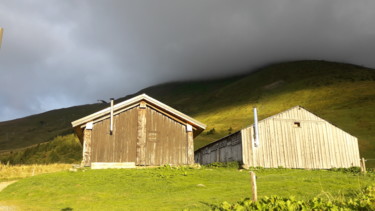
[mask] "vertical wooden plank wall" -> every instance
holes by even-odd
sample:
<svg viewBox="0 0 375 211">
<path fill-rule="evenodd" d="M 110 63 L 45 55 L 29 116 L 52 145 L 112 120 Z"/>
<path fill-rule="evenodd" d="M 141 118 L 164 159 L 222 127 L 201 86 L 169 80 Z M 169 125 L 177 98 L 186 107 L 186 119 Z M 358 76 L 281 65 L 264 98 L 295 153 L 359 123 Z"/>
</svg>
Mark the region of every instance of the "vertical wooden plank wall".
<svg viewBox="0 0 375 211">
<path fill-rule="evenodd" d="M 219 140 L 204 147 L 195 151 L 195 162 L 199 163 L 203 165 L 215 162 L 226 162 L 237 161 L 242 162 L 242 153 L 241 136 L 241 132 L 236 132 Z"/>
<path fill-rule="evenodd" d="M 253 133 L 252 134 L 251 131 L 246 128 L 240 131 L 241 138 L 242 152 L 242 157 L 241 161 L 245 164 L 250 166 L 254 166 L 254 164 L 253 157 L 254 159 L 253 152 L 254 154 L 253 147 L 253 137 L 252 139 Z"/>
<path fill-rule="evenodd" d="M 186 125 L 184 125 L 158 112 L 151 108 L 147 107 L 146 111 L 147 127 L 146 158 L 146 165 L 155 166 L 157 165 L 170 164 L 180 165 L 189 164 L 188 157 L 188 137 L 186 129 Z"/>
<path fill-rule="evenodd" d="M 187 132 L 187 164 L 190 164 L 188 165 L 194 164 L 194 145 L 193 134 L 192 127 L 189 125 L 185 126 L 187 127 L 186 134 Z"/>
<path fill-rule="evenodd" d="M 88 139 L 84 143 L 84 158 L 83 163 L 92 162 L 133 162 L 137 165 L 157 166 L 158 165 L 169 164 L 182 165 L 194 163 L 194 154 L 193 127 L 158 108 L 145 101 L 141 101 L 138 106 L 130 108 L 114 115 L 113 118 L 113 130 L 111 135 L 110 130 L 110 118 L 100 120 L 93 123 L 92 129 L 88 132 L 84 131 L 84 139 Z"/>
<path fill-rule="evenodd" d="M 344 167 L 359 166 L 359 152 L 357 139 L 333 125 L 309 112 L 301 108 L 296 107 L 287 111 L 263 120 L 259 122 L 259 133 L 260 143 L 259 147 L 253 147 L 252 140 L 253 130 L 251 126 L 241 130 L 243 150 L 243 156 L 244 164 L 251 166 L 260 166 L 268 168 L 276 168 L 281 166 L 288 168 L 324 169 L 336 167 Z"/>
<path fill-rule="evenodd" d="M 121 113 L 114 116 L 114 128 L 112 136 L 109 133 L 110 121 L 108 119 L 95 123 L 92 131 L 92 135 L 91 140 L 92 144 L 91 161 L 94 162 L 136 162 L 136 143 L 138 135 L 137 127 L 138 117 L 138 108 L 133 108 Z"/>
<path fill-rule="evenodd" d="M 109 119 L 102 120 L 94 124 L 91 137 L 92 145 L 91 162 L 134 162 L 138 165 L 144 165 L 153 166 L 167 164 L 174 164 L 178 165 L 189 164 L 195 160 L 190 151 L 190 160 L 188 154 L 189 153 L 188 146 L 193 149 L 192 134 L 189 135 L 186 130 L 186 126 L 160 113 L 149 107 L 142 106 L 136 107 L 121 113 L 114 116 L 114 128 L 112 136 L 109 133 Z M 188 141 L 190 139 L 190 146 Z"/>
<path fill-rule="evenodd" d="M 136 165 L 146 165 L 146 139 L 147 134 L 146 125 L 147 121 L 146 114 L 146 106 L 145 102 L 142 101 L 137 109 L 138 111 L 137 133 L 137 139 L 136 146 L 137 144 L 136 151 Z"/>
</svg>

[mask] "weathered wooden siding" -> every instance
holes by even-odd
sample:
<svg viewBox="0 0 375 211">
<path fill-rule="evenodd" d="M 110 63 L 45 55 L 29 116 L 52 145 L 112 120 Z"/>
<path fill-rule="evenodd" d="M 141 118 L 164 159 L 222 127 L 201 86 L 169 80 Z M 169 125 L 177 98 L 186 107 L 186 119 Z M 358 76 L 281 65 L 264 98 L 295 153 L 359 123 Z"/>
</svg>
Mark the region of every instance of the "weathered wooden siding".
<svg viewBox="0 0 375 211">
<path fill-rule="evenodd" d="M 260 145 L 254 148 L 252 139 L 253 135 L 253 127 L 251 126 L 241 130 L 243 145 L 244 164 L 251 166 L 258 166 L 275 168 L 281 166 L 289 168 L 294 168 L 323 169 L 337 167 L 344 167 L 359 166 L 359 152 L 357 138 L 352 136 L 333 125 L 309 112 L 301 108 L 296 107 L 287 111 L 263 120 L 259 124 L 259 139 Z"/>
<path fill-rule="evenodd" d="M 215 162 L 224 162 L 237 161 L 242 162 L 242 154 L 241 137 L 241 133 L 237 132 L 221 139 L 216 142 L 195 151 L 195 162 L 202 164 L 207 164 Z"/>
<path fill-rule="evenodd" d="M 144 101 L 141 101 L 139 106 L 138 109 L 138 114 L 137 131 L 136 150 L 136 165 L 142 165 L 142 166 L 146 165 L 146 152 L 147 134 L 147 130 L 146 125 L 147 121 L 146 116 L 146 105 Z"/>
<path fill-rule="evenodd" d="M 91 130 L 86 130 L 88 129 L 84 130 L 83 131 L 83 149 L 82 160 L 81 165 L 84 166 L 90 166 L 91 162 L 90 160 L 91 152 Z"/>
<path fill-rule="evenodd" d="M 114 127 L 112 136 L 109 132 L 110 126 L 110 118 L 95 123 L 92 130 L 91 139 L 92 148 L 91 146 L 91 162 L 136 162 L 136 152 L 137 130 L 137 124 L 138 112 L 137 108 L 134 108 L 118 114 L 114 116 Z"/>
<path fill-rule="evenodd" d="M 109 132 L 110 124 L 110 119 L 103 120 L 94 124 L 91 135 L 92 139 L 91 144 L 91 162 L 134 162 L 138 165 L 142 165 L 153 166 L 167 164 L 178 164 L 176 165 L 188 164 L 188 136 L 186 130 L 186 126 L 156 111 L 149 107 L 143 108 L 137 107 L 118 114 L 114 116 L 114 128 L 112 136 Z M 140 138 L 143 142 L 140 144 Z"/>
<path fill-rule="evenodd" d="M 167 164 L 188 164 L 187 155 L 188 151 L 187 148 L 187 144 L 188 139 L 186 130 L 186 126 L 181 124 L 170 118 L 156 111 L 151 108 L 147 107 L 146 114 L 147 128 L 146 155 L 146 165 L 151 165 L 151 166 Z"/>
<path fill-rule="evenodd" d="M 300 107 L 295 107 L 286 111 L 263 120 L 259 122 L 259 147 L 253 146 L 253 135 L 254 133 L 252 125 L 232 135 L 219 140 L 204 147 L 196 151 L 195 159 L 197 163 L 206 164 L 216 162 L 225 162 L 233 160 L 240 161 L 249 166 L 259 166 L 269 168 L 285 167 L 290 168 L 324 169 L 336 167 L 348 167 L 360 165 L 360 158 L 357 138 L 343 131 L 335 126 Z M 233 135 L 242 142 L 238 145 L 226 144 Z M 229 159 L 222 155 L 228 152 L 236 155 Z"/>
</svg>

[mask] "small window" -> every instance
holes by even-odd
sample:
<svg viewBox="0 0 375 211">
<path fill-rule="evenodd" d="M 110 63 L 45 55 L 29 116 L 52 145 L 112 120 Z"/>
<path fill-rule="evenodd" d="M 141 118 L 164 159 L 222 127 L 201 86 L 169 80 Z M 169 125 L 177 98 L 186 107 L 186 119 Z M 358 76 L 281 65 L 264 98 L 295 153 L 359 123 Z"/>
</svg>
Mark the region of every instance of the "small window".
<svg viewBox="0 0 375 211">
<path fill-rule="evenodd" d="M 299 122 L 294 122 L 294 127 L 299 128 L 301 127 L 301 123 Z"/>
</svg>

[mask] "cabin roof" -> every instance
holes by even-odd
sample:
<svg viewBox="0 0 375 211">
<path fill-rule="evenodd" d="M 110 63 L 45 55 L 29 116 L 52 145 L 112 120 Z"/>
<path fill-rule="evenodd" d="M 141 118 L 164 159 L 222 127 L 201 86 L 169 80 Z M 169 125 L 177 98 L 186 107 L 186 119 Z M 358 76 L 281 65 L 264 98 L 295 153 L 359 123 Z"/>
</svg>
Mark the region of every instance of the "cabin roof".
<svg viewBox="0 0 375 211">
<path fill-rule="evenodd" d="M 137 96 L 119 103 L 115 104 L 113 108 L 114 112 L 117 112 L 129 108 L 136 106 L 142 101 L 144 101 L 149 104 L 176 118 L 193 126 L 197 131 L 203 131 L 206 127 L 206 125 L 171 107 L 145 94 L 142 94 Z M 99 120 L 107 116 L 109 117 L 111 108 L 109 107 L 79 119 L 72 122 L 72 127 L 84 127 L 86 123 L 93 121 Z"/>
</svg>

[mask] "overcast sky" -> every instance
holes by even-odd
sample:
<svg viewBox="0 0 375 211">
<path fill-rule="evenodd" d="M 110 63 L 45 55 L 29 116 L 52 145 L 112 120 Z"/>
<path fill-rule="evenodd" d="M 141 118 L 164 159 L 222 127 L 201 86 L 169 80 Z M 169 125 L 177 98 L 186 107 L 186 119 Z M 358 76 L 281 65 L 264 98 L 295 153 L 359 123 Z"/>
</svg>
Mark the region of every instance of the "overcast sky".
<svg viewBox="0 0 375 211">
<path fill-rule="evenodd" d="M 375 0 L 246 0 L 240 1 L 230 0 L 151 0 L 147 1 L 101 0 L 16 0 L 0 0 L 0 27 L 5 28 L 0 52 L 0 122 L 53 109 L 89 103 L 95 103 L 97 99 L 105 99 L 123 97 L 148 86 L 168 81 L 209 78 L 237 74 L 268 63 L 305 59 L 317 59 L 346 62 L 375 68 Z"/>
</svg>

